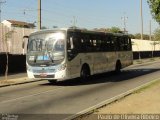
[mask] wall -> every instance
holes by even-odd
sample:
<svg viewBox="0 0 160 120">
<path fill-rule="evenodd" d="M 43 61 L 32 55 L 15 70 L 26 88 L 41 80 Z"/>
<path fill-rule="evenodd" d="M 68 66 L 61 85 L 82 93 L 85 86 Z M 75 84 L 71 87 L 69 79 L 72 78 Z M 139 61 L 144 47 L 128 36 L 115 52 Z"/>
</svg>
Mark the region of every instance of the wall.
<svg viewBox="0 0 160 120">
<path fill-rule="evenodd" d="M 31 33 L 35 31 L 34 29 L 23 28 L 19 28 L 15 27 L 9 28 L 5 26 L 2 24 L 0 24 L 0 53 L 4 53 L 7 52 L 11 54 L 18 55 L 18 54 L 22 54 L 26 53 L 26 48 L 23 50 L 22 48 L 23 36 L 27 36 Z M 7 37 L 7 41 L 6 43 L 6 39 Z M 8 51 L 7 49 L 8 46 Z"/>
<path fill-rule="evenodd" d="M 26 66 L 25 62 L 26 64 L 26 59 L 25 55 L 15 55 L 9 54 L 9 59 L 8 68 L 8 72 L 11 73 L 25 72 L 26 70 Z M 0 54 L 0 75 L 4 74 L 2 75 L 4 75 L 6 66 L 6 60 L 7 62 L 6 57 L 6 55 L 4 54 Z"/>
<path fill-rule="evenodd" d="M 144 40 L 132 39 L 132 47 L 133 51 L 160 51 L 160 44 L 157 44 L 160 43 L 160 41 L 156 41 Z M 154 43 L 158 43 L 155 45 L 154 44 Z"/>
<path fill-rule="evenodd" d="M 5 73 L 6 63 L 6 57 L 5 52 L 8 52 L 9 54 L 9 73 L 21 72 L 25 72 L 26 70 L 26 59 L 24 54 L 26 53 L 26 45 L 24 51 L 22 48 L 23 36 L 28 35 L 36 30 L 33 29 L 21 28 L 14 27 L 16 28 L 9 28 L 0 23 L 0 75 L 4 74 Z M 7 36 L 7 41 L 5 41 L 6 39 L 6 34 Z M 8 33 L 12 33 L 13 34 L 8 34 Z M 7 49 L 8 46 L 8 51 Z"/>
</svg>

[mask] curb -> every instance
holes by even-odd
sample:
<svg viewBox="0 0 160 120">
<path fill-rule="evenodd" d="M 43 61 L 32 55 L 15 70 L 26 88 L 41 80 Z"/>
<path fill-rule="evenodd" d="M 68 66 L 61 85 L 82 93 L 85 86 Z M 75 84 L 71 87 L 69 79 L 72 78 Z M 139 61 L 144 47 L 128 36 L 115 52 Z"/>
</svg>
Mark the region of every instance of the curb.
<svg viewBox="0 0 160 120">
<path fill-rule="evenodd" d="M 28 83 L 32 83 L 42 81 L 44 80 L 35 80 L 37 81 L 33 80 L 35 81 L 31 80 L 30 81 L 26 81 L 17 83 L 9 83 L 11 84 L 0 85 L 0 88 L 11 86 L 24 84 Z M 9 81 L 9 80 L 8 79 L 8 81 Z M 1 82 L 1 81 L 0 80 L 0 82 Z"/>
<path fill-rule="evenodd" d="M 96 110 L 102 107 L 112 103 L 121 99 L 127 96 L 132 94 L 137 91 L 154 83 L 160 81 L 159 77 L 158 79 L 156 79 L 150 82 L 144 84 L 140 86 L 130 90 L 126 92 L 111 98 L 96 105 L 91 107 L 79 112 L 74 115 L 68 117 L 62 120 L 74 120 L 75 118 L 75 120 L 79 118 L 79 117 L 83 117 L 85 115 L 92 113 Z"/>
<path fill-rule="evenodd" d="M 150 63 L 154 63 L 160 61 L 160 58 L 155 58 L 151 59 L 153 58 L 149 58 L 147 59 L 143 59 L 137 60 L 139 59 L 133 60 L 133 65 L 136 64 L 141 64 Z"/>
</svg>

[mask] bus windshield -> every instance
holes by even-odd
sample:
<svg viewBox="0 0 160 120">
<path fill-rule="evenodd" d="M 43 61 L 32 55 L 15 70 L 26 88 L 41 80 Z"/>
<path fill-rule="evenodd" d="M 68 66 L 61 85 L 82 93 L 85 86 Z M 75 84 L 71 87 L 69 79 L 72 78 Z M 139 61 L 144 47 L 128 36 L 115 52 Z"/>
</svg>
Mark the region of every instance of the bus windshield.
<svg viewBox="0 0 160 120">
<path fill-rule="evenodd" d="M 54 63 L 55 61 L 59 61 L 64 59 L 65 55 L 65 37 L 63 33 L 45 33 L 47 34 L 43 33 L 45 34 L 40 34 L 32 35 L 29 39 L 27 55 L 28 55 L 28 61 L 33 63 L 37 63 L 41 61 L 42 62 L 47 61 L 45 62 L 50 62 Z"/>
<path fill-rule="evenodd" d="M 64 40 L 62 39 L 58 39 L 58 40 L 50 38 L 49 40 L 42 39 L 38 39 L 38 38 L 36 39 L 30 39 L 29 42 L 28 48 L 28 52 L 34 52 L 43 51 L 54 52 L 52 51 L 57 52 L 64 52 Z"/>
</svg>

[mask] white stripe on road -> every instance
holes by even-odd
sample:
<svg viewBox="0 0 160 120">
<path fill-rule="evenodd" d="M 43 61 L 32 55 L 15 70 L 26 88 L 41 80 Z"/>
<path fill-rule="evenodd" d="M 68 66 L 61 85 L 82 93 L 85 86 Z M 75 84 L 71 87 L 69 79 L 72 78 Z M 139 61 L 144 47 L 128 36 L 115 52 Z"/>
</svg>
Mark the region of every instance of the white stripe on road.
<svg viewBox="0 0 160 120">
<path fill-rule="evenodd" d="M 58 87 L 60 88 L 49 90 L 44 92 L 40 92 L 38 93 L 25 96 L 13 99 L 7 100 L 0 102 L 0 104 L 2 104 L 15 101 L 18 100 L 31 97 L 39 95 L 44 94 L 51 92 L 55 92 L 62 89 L 67 88 L 65 87 Z"/>
</svg>

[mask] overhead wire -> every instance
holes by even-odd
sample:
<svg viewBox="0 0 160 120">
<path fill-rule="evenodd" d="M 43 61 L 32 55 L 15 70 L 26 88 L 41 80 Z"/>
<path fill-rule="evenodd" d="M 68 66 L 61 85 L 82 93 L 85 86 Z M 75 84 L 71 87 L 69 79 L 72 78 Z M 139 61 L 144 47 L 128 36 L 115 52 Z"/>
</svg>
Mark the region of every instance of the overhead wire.
<svg viewBox="0 0 160 120">
<path fill-rule="evenodd" d="M 56 1 L 54 1 L 54 2 L 59 5 L 54 6 L 54 7 L 54 10 L 50 10 L 44 9 L 42 7 L 42 12 L 43 16 L 42 17 L 42 22 L 45 21 L 51 22 L 55 22 L 56 25 L 56 23 L 63 24 L 68 24 L 68 26 L 72 24 L 71 21 L 73 21 L 73 16 L 75 16 L 77 20 L 77 25 L 85 25 L 89 27 L 94 26 L 92 25 L 97 26 L 103 26 L 106 22 L 106 26 L 108 21 L 109 23 L 109 19 L 106 18 L 108 17 L 95 17 L 95 14 L 91 12 L 87 13 L 87 12 L 84 14 L 80 12 L 82 10 L 76 9 L 75 9 L 64 6 L 58 2 Z M 37 9 L 31 8 L 27 8 L 25 9 L 26 8 L 19 10 L 16 11 L 22 11 L 20 12 L 16 12 L 16 14 L 24 14 L 26 18 L 28 15 L 28 19 L 30 17 L 37 19 L 35 15 L 33 15 L 33 12 L 37 12 Z M 54 15 L 53 14 L 58 18 L 62 18 L 60 19 L 55 19 L 55 17 L 50 17 Z M 59 8 L 57 9 L 55 9 L 55 8 Z M 111 19 L 110 22 L 112 22 Z M 63 8 L 62 10 L 60 9 Z M 60 12 L 63 11 L 65 12 Z M 100 22 L 97 22 L 98 21 Z"/>
</svg>

